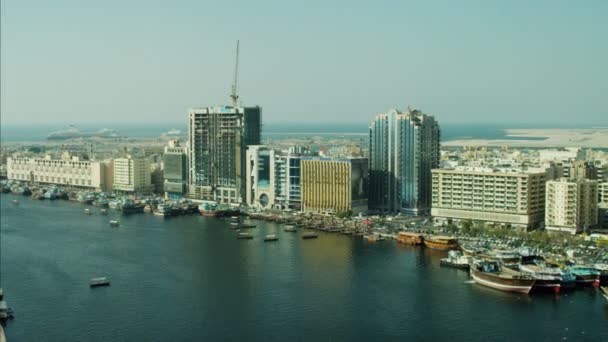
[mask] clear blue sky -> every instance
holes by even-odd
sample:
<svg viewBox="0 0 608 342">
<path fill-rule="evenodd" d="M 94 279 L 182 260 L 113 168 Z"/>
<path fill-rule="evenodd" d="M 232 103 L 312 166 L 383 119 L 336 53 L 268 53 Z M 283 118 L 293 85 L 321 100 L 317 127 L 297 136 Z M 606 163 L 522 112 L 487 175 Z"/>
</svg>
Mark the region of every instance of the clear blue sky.
<svg viewBox="0 0 608 342">
<path fill-rule="evenodd" d="M 485 1 L 274 1 L 120 1 L 2 0 L 1 99 L 2 123 L 183 122 L 189 107 L 228 104 L 236 39 L 241 40 L 240 94 L 244 105 L 262 105 L 265 122 L 302 122 L 331 121 L 368 122 L 373 115 L 394 108 L 418 107 L 445 122 L 582 123 L 608 125 L 608 0 L 564 1 Z"/>
</svg>

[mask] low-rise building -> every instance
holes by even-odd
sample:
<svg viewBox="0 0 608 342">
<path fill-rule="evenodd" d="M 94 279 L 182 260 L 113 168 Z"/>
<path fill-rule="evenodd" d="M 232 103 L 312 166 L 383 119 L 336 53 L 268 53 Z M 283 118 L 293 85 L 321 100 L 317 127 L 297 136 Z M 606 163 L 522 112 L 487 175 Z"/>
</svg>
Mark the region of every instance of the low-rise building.
<svg viewBox="0 0 608 342">
<path fill-rule="evenodd" d="M 302 210 L 306 212 L 327 212 L 332 213 L 352 211 L 354 213 L 364 212 L 368 209 L 367 205 L 368 163 L 367 158 L 333 158 L 311 157 L 301 157 L 301 182 Z"/>
<path fill-rule="evenodd" d="M 122 158 L 118 158 L 114 160 L 114 181 L 113 188 L 115 192 L 130 193 L 148 193 L 152 191 L 150 163 L 147 158 L 140 158 L 129 155 L 129 156 Z"/>
<path fill-rule="evenodd" d="M 15 180 L 41 184 L 53 184 L 70 188 L 79 189 L 84 189 L 98 191 L 108 191 L 105 180 L 107 170 L 106 163 L 101 163 L 96 161 L 82 160 L 74 156 L 66 156 L 62 159 L 52 159 L 50 155 L 43 158 L 7 158 L 7 178 L 11 180 Z"/>
<path fill-rule="evenodd" d="M 545 226 L 546 230 L 563 231 L 575 234 L 597 225 L 598 221 L 598 183 L 594 180 L 561 178 L 563 179 L 546 182 L 546 209 Z"/>
<path fill-rule="evenodd" d="M 454 169 L 432 169 L 432 216 L 440 223 L 452 223 L 453 221 L 472 220 L 490 222 L 528 229 L 541 228 L 544 217 L 544 208 L 546 172 L 540 171 L 528 171 L 501 169 L 459 167 Z"/>
</svg>

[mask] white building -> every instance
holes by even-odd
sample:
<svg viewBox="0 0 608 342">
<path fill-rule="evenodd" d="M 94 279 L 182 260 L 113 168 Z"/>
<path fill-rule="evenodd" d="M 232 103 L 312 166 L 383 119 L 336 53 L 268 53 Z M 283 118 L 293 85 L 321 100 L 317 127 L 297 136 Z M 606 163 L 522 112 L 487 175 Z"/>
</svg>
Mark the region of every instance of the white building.
<svg viewBox="0 0 608 342">
<path fill-rule="evenodd" d="M 246 154 L 246 173 L 247 177 L 246 182 L 246 202 L 248 206 L 265 209 L 272 208 L 275 206 L 275 186 L 277 182 L 275 180 L 275 151 L 263 145 L 254 145 L 248 147 Z"/>
<path fill-rule="evenodd" d="M 122 158 L 114 159 L 114 182 L 113 187 L 115 191 L 122 192 L 148 192 L 152 191 L 150 162 L 145 158 L 140 158 L 129 156 Z"/>
<path fill-rule="evenodd" d="M 43 184 L 54 184 L 71 188 L 88 189 L 98 191 L 108 191 L 106 179 L 106 172 L 108 172 L 107 164 L 94 161 L 85 160 L 81 160 L 77 157 L 67 157 L 64 159 L 53 159 L 48 155 L 43 158 L 7 158 L 7 178 L 11 180 L 15 180 Z"/>
<path fill-rule="evenodd" d="M 565 162 L 575 160 L 584 160 L 585 156 L 584 150 L 578 147 L 569 147 L 565 148 L 553 149 L 539 150 L 539 160 L 542 164 L 542 162 Z"/>
<path fill-rule="evenodd" d="M 545 225 L 547 230 L 563 231 L 575 234 L 598 224 L 598 185 L 597 181 L 580 179 L 576 180 L 563 178 L 562 179 L 547 182 L 546 189 L 546 208 Z"/>
</svg>

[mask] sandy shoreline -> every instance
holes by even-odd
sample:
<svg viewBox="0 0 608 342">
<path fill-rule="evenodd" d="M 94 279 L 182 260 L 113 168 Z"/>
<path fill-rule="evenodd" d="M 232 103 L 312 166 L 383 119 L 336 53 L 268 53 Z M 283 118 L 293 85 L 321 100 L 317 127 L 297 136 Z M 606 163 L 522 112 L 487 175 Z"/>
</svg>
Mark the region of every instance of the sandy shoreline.
<svg viewBox="0 0 608 342">
<path fill-rule="evenodd" d="M 608 128 L 591 128 L 587 129 L 510 129 L 506 130 L 506 135 L 512 139 L 461 139 L 442 142 L 442 146 L 501 146 L 524 147 L 568 147 L 572 146 L 576 147 L 595 148 L 608 148 Z M 526 140 L 526 138 L 545 138 L 534 140 Z"/>
</svg>

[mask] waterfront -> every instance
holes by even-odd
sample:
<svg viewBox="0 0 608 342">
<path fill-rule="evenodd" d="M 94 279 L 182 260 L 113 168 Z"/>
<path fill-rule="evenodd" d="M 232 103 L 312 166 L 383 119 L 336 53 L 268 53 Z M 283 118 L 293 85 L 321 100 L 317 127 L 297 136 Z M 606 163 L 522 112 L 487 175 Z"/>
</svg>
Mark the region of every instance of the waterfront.
<svg viewBox="0 0 608 342">
<path fill-rule="evenodd" d="M 0 283 L 16 318 L 6 324 L 7 340 L 93 341 L 120 340 L 221 340 L 266 339 L 325 340 L 370 340 L 406 338 L 418 340 L 436 340 L 444 338 L 460 341 L 576 340 L 600 341 L 608 335 L 608 306 L 596 289 L 585 289 L 559 295 L 521 295 L 499 292 L 470 283 L 467 272 L 438 266 L 443 253 L 412 247 L 397 246 L 392 240 L 369 244 L 361 238 L 320 232 L 320 239 L 303 241 L 297 234 L 284 232 L 281 224 L 257 221 L 258 228 L 249 230 L 255 237 L 252 241 L 237 240 L 227 221 L 197 216 L 187 216 L 165 219 L 149 214 L 122 216 L 113 210 L 106 216 L 99 215 L 96 207 L 92 216 L 83 215 L 83 204 L 65 201 L 36 201 L 27 197 L 1 194 L 0 249 Z M 89 278 L 106 275 L 113 283 L 110 287 L 91 290 L 88 286 Z M 277 234 L 280 240 L 273 243 L 263 243 L 265 234 Z M 113 219 L 121 220 L 121 228 L 111 228 L 107 222 Z M 10 203 L 15 197 L 20 201 L 18 207 Z"/>
</svg>

